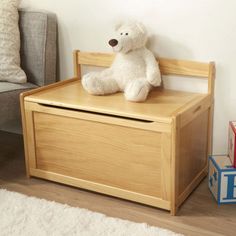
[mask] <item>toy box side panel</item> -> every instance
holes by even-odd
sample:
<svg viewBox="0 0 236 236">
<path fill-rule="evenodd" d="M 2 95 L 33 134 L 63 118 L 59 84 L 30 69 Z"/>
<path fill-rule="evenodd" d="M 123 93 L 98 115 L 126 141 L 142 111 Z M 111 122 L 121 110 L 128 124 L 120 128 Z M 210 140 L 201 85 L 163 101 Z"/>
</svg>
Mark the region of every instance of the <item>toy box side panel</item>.
<svg viewBox="0 0 236 236">
<path fill-rule="evenodd" d="M 207 166 L 207 152 L 208 146 L 207 148 L 208 136 L 208 118 L 209 110 L 206 110 L 186 125 L 180 129 L 178 145 L 179 146 L 178 151 L 178 167 L 177 174 L 178 178 L 177 195 L 181 203 L 185 198 L 185 197 L 191 193 L 188 189 L 193 189 L 196 184 L 200 182 L 200 181 L 205 175 L 205 170 Z"/>
<path fill-rule="evenodd" d="M 218 166 L 213 157 L 210 156 L 209 159 L 209 164 L 208 181 L 208 186 L 212 194 L 217 201 L 218 201 L 219 191 L 219 186 L 220 170 Z"/>
<path fill-rule="evenodd" d="M 235 143 L 236 135 L 235 128 L 232 122 L 230 122 L 229 127 L 229 135 L 228 148 L 229 156 L 231 161 L 234 166 L 235 168 L 236 166 L 236 152 Z"/>
</svg>

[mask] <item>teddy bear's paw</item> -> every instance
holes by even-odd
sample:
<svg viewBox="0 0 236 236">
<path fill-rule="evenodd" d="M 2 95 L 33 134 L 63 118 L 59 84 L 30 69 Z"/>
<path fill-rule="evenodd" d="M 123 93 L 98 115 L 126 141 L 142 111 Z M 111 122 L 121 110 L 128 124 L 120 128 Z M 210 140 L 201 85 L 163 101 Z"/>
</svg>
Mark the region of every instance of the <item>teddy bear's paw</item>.
<svg viewBox="0 0 236 236">
<path fill-rule="evenodd" d="M 151 79 L 148 80 L 148 81 L 152 86 L 157 87 L 161 85 L 161 79 L 153 78 Z"/>
<path fill-rule="evenodd" d="M 125 97 L 128 101 L 139 102 L 145 101 L 148 95 L 150 88 L 147 84 L 141 81 L 134 81 L 130 83 L 129 83 L 126 88 L 125 91 Z"/>
<path fill-rule="evenodd" d="M 83 74 L 82 80 L 88 80 L 98 78 L 98 73 L 96 72 L 91 72 L 89 73 L 88 73 L 84 75 Z"/>
<path fill-rule="evenodd" d="M 147 79 L 150 84 L 155 87 L 160 86 L 162 81 L 161 78 L 161 77 L 160 73 L 156 72 L 154 73 L 148 74 Z"/>
<path fill-rule="evenodd" d="M 102 81 L 101 81 L 95 77 L 88 76 L 84 76 L 82 79 L 82 85 L 85 90 L 89 93 L 95 95 L 104 95 L 104 92 L 103 85 Z"/>
</svg>

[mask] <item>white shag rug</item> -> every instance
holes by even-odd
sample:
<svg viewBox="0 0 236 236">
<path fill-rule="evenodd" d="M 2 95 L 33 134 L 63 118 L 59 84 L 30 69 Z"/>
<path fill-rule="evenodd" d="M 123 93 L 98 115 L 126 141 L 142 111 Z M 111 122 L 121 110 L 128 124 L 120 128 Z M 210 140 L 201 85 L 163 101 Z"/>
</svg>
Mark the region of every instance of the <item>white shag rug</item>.
<svg viewBox="0 0 236 236">
<path fill-rule="evenodd" d="M 10 192 L 6 190 L 0 189 L 0 235 L 3 236 L 75 236 L 151 236 L 175 236 L 180 235 L 167 230 L 149 226 L 144 223 L 141 224 L 110 217 L 84 209 L 82 209 L 49 201 L 43 199 L 39 199 L 14 192 Z"/>
</svg>

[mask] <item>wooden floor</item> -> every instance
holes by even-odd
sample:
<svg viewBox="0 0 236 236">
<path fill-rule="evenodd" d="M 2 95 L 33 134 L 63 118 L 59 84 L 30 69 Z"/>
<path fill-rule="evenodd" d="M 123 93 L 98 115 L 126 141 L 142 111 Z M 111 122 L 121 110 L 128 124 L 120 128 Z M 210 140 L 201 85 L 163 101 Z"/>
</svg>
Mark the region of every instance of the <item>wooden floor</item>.
<svg viewBox="0 0 236 236">
<path fill-rule="evenodd" d="M 145 222 L 151 225 L 169 229 L 173 231 L 187 235 L 195 235 L 200 236 L 210 235 L 214 236 L 221 235 L 236 235 L 236 205 L 224 205 L 218 206 L 212 197 L 207 187 L 207 182 L 206 178 L 195 191 L 187 200 L 182 207 L 176 217 L 172 216 L 166 211 L 107 196 L 55 183 L 34 178 L 27 179 L 25 175 L 24 162 L 23 145 L 22 136 L 19 135 L 0 132 L 0 187 L 5 189 L 22 193 L 28 195 L 55 201 L 73 206 L 79 207 L 106 214 L 108 216 L 120 218 L 136 222 Z"/>
</svg>

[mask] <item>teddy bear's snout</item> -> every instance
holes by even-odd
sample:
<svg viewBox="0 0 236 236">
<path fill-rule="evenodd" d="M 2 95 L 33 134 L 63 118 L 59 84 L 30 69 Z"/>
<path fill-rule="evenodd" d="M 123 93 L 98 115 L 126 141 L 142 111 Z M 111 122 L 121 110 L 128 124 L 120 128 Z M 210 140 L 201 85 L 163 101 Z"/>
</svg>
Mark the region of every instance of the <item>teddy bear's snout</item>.
<svg viewBox="0 0 236 236">
<path fill-rule="evenodd" d="M 118 43 L 119 42 L 115 39 L 111 39 L 110 41 L 109 39 L 109 45 L 113 47 L 117 45 Z"/>
</svg>

